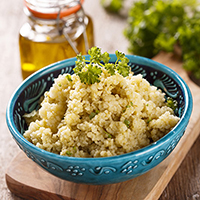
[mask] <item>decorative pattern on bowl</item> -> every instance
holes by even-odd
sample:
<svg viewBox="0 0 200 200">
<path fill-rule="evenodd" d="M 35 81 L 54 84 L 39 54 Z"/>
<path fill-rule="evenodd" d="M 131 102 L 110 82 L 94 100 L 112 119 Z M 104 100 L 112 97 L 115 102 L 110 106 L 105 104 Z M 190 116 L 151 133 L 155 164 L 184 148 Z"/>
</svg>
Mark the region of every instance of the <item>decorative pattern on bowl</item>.
<svg viewBox="0 0 200 200">
<path fill-rule="evenodd" d="M 142 74 L 144 78 L 148 80 L 151 84 L 163 90 L 166 94 L 166 98 L 170 97 L 178 101 L 178 108 L 175 114 L 181 118 L 181 119 L 174 129 L 158 141 L 142 149 L 133 152 L 118 156 L 103 158 L 72 158 L 70 157 L 57 155 L 40 149 L 27 141 L 23 136 L 24 131 L 28 128 L 22 116 L 26 113 L 39 108 L 40 99 L 44 92 L 50 88 L 55 78 L 60 74 L 68 73 L 73 74 L 73 69 L 76 58 L 65 60 L 51 65 L 37 72 L 24 81 L 18 88 L 12 97 L 8 105 L 7 114 L 7 123 L 13 137 L 20 148 L 25 152 L 27 156 L 47 171 L 63 179 L 77 183 L 94 184 L 104 184 L 115 183 L 131 179 L 140 175 L 148 171 L 157 165 L 169 155 L 176 146 L 183 135 L 189 120 L 192 110 L 192 99 L 190 91 L 188 87 L 182 79 L 173 71 L 167 67 L 149 59 L 144 58 L 137 56 L 128 55 L 130 62 L 129 64 L 134 74 Z M 115 62 L 116 58 L 115 55 L 110 54 L 111 62 Z"/>
</svg>

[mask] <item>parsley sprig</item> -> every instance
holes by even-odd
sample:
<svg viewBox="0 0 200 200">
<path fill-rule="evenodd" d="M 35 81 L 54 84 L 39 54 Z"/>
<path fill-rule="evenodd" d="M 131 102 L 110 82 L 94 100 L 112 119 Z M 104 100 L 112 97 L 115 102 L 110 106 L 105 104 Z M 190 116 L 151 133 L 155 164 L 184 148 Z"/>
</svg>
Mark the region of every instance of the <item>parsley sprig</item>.
<svg viewBox="0 0 200 200">
<path fill-rule="evenodd" d="M 94 84 L 96 82 L 100 82 L 99 77 L 102 72 L 101 68 L 97 66 L 90 64 L 88 64 L 87 69 L 86 71 L 82 71 L 78 73 L 79 77 L 81 81 L 82 82 L 86 84 Z"/>
<path fill-rule="evenodd" d="M 117 72 L 123 76 L 124 77 L 128 76 L 130 71 L 130 67 L 128 64 L 129 60 L 125 55 L 124 53 L 117 51 L 115 53 L 117 58 L 115 63 L 109 63 L 110 59 L 109 55 L 107 52 L 101 53 L 101 49 L 97 47 L 93 47 L 87 52 L 90 56 L 90 60 L 85 60 L 85 57 L 81 55 L 82 54 L 77 55 L 77 60 L 75 63 L 76 65 L 74 69 L 73 69 L 75 74 L 79 76 L 81 82 L 89 85 L 100 82 L 100 77 L 102 72 L 102 68 L 106 69 L 110 75 L 114 75 Z"/>
<path fill-rule="evenodd" d="M 130 68 L 128 65 L 129 60 L 126 56 L 125 58 L 125 54 L 118 51 L 115 51 L 116 57 L 117 55 L 117 61 L 116 59 L 115 66 L 116 68 L 119 73 L 120 74 L 124 77 L 128 76 Z"/>
</svg>

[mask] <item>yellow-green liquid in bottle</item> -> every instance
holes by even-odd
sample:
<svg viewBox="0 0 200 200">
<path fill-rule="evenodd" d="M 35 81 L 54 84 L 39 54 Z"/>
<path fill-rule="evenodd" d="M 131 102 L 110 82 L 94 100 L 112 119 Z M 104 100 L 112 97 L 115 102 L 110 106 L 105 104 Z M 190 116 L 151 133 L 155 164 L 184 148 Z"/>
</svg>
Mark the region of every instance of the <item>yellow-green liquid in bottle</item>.
<svg viewBox="0 0 200 200">
<path fill-rule="evenodd" d="M 21 70 L 23 79 L 24 79 L 36 71 L 52 63 L 76 56 L 77 54 L 67 40 L 64 35 L 59 35 L 57 29 L 55 25 L 46 26 L 45 29 L 49 29 L 49 34 L 43 32 L 44 26 L 39 24 L 30 25 L 30 22 L 23 25 L 20 31 L 19 37 L 19 41 L 21 64 Z M 93 26 L 92 21 L 90 17 L 86 16 L 86 20 L 87 22 L 85 26 L 86 28 L 87 41 L 85 41 L 83 32 L 83 28 L 75 27 L 71 27 L 71 30 L 69 31 L 69 35 L 72 39 L 72 40 L 78 51 L 83 55 L 87 54 L 86 49 L 87 44 L 89 49 L 94 45 Z"/>
</svg>

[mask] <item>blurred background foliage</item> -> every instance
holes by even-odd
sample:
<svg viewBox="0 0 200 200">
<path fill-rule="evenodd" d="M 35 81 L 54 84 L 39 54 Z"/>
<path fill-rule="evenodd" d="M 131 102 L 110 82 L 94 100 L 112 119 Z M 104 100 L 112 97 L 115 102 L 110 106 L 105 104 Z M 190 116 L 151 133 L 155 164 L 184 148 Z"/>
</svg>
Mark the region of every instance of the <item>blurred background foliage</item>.
<svg viewBox="0 0 200 200">
<path fill-rule="evenodd" d="M 123 33 L 129 43 L 128 51 L 133 54 L 151 58 L 156 55 L 160 51 L 162 51 L 178 53 L 183 61 L 183 67 L 186 71 L 190 72 L 198 79 L 200 79 L 200 15 L 199 2 L 196 0 L 140 0 L 134 0 L 129 6 L 129 10 L 127 18 L 127 25 Z M 127 0 L 101 0 L 101 5 L 109 12 L 119 14 Z"/>
</svg>

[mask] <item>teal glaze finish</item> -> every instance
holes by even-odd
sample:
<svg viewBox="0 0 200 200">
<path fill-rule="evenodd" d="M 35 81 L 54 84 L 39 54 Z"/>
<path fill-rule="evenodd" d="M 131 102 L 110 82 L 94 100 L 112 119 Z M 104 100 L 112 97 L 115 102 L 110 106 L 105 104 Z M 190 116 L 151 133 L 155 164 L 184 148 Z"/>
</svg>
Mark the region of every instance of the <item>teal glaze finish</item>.
<svg viewBox="0 0 200 200">
<path fill-rule="evenodd" d="M 174 149 L 183 135 L 187 126 L 192 110 L 192 106 L 193 106 L 191 93 L 187 85 L 178 74 L 169 68 L 161 64 L 146 58 L 131 55 L 127 55 L 130 61 L 129 64 L 134 74 L 140 74 L 152 84 L 161 89 L 166 93 L 166 98 L 171 97 L 177 100 L 178 104 L 178 108 L 175 113 L 181 118 L 179 122 L 169 133 L 159 140 L 146 147 L 136 151 L 122 155 L 103 158 L 77 158 L 57 155 L 38 148 L 29 142 L 22 136 L 27 127 L 25 121 L 22 117 L 24 113 L 29 112 L 39 108 L 39 101 L 44 92 L 50 88 L 54 80 L 59 74 L 68 73 L 73 74 L 73 69 L 76 59 L 77 58 L 73 58 L 58 62 L 46 67 L 35 73 L 25 80 L 16 90 L 12 96 L 7 106 L 6 117 L 8 127 L 14 139 L 20 148 L 25 152 L 27 156 L 47 171 L 52 174 L 63 179 L 77 183 L 91 184 L 95 185 L 116 183 L 132 179 L 150 170 L 164 160 Z M 110 54 L 111 62 L 115 62 L 117 56 Z"/>
</svg>

